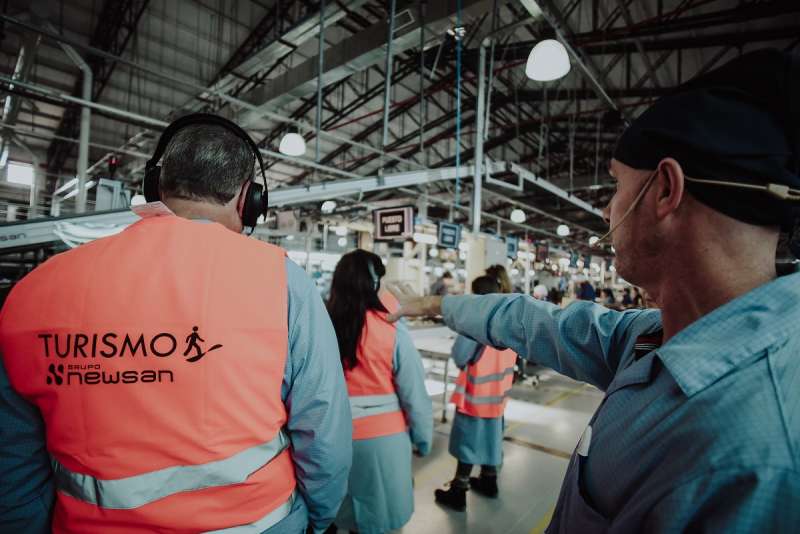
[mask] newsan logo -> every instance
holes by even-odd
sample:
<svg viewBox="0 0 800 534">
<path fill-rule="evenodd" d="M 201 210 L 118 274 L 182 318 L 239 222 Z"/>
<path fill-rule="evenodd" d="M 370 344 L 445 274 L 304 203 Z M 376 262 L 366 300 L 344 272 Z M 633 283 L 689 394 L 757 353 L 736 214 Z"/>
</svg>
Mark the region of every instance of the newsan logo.
<svg viewBox="0 0 800 534">
<path fill-rule="evenodd" d="M 134 370 L 120 371 L 101 371 L 99 365 L 84 367 L 92 367 L 98 370 L 84 371 L 78 368 L 85 366 L 55 364 L 49 364 L 46 384 L 55 386 L 68 385 L 125 384 L 174 382 L 173 372 L 169 370 L 146 370 L 138 371 Z"/>
</svg>

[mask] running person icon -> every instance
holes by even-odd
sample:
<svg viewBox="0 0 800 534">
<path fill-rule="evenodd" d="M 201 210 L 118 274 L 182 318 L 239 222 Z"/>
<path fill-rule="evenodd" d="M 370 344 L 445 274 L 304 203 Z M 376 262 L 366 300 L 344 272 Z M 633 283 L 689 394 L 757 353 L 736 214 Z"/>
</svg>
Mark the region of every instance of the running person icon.
<svg viewBox="0 0 800 534">
<path fill-rule="evenodd" d="M 201 347 L 197 343 L 197 341 L 206 342 L 198 333 L 198 327 L 194 326 L 191 334 L 186 339 L 187 347 L 183 355 L 188 356 L 192 348 L 196 350 L 196 355 L 189 358 L 185 361 L 194 362 L 202 358 L 207 353 L 222 347 L 222 344 L 214 344 L 207 352 L 203 352 Z"/>
</svg>

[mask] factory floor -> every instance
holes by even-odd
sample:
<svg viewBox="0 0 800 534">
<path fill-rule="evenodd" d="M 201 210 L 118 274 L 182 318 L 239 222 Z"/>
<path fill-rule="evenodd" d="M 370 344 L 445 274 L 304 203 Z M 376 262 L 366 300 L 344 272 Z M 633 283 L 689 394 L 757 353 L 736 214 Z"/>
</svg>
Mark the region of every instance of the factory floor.
<svg viewBox="0 0 800 534">
<path fill-rule="evenodd" d="M 537 368 L 538 384 L 532 384 L 530 379 L 514 386 L 505 414 L 504 462 L 498 480 L 500 493 L 498 499 L 489 499 L 472 492 L 467 493 L 467 511 L 458 513 L 434 503 L 433 492 L 454 476 L 456 461 L 448 452 L 448 441 L 453 414 L 452 405 L 448 406 L 447 422 L 442 422 L 443 362 L 425 359 L 428 376 L 426 386 L 433 399 L 435 419 L 433 450 L 428 457 L 414 459 L 415 497 L 415 513 L 409 523 L 398 532 L 405 534 L 537 534 L 543 532 L 550 520 L 571 453 L 602 398 L 602 393 L 593 387 L 569 379 L 549 370 Z M 455 371 L 451 365 L 449 370 L 451 390 Z"/>
</svg>

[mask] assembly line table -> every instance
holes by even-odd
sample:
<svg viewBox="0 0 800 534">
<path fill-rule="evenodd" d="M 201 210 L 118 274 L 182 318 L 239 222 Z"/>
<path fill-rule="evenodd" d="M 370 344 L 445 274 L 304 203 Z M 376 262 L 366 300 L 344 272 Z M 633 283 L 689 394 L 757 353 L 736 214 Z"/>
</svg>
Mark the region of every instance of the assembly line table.
<svg viewBox="0 0 800 534">
<path fill-rule="evenodd" d="M 447 422 L 446 412 L 447 404 L 447 393 L 449 365 L 451 350 L 456 338 L 457 334 L 445 326 L 422 326 L 420 327 L 411 327 L 409 331 L 413 342 L 416 348 L 427 357 L 435 360 L 444 361 L 443 386 L 444 384 L 443 395 L 442 422 Z"/>
</svg>

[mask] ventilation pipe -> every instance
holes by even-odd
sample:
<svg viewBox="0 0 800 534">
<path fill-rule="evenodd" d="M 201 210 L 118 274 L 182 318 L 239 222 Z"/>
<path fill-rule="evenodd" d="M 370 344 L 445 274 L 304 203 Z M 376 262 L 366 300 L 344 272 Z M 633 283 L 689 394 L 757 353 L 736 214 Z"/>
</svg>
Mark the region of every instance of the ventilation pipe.
<svg viewBox="0 0 800 534">
<path fill-rule="evenodd" d="M 89 147 L 89 139 L 91 115 L 91 108 L 87 105 L 83 105 L 81 111 L 78 158 L 77 163 L 78 193 L 76 201 L 76 213 L 82 213 L 86 211 L 87 192 L 86 187 Z M 92 101 L 93 74 L 89 65 L 75 50 L 71 45 L 60 43 L 61 47 L 73 62 L 79 67 L 83 74 L 82 87 L 82 99 L 87 102 Z"/>
</svg>

